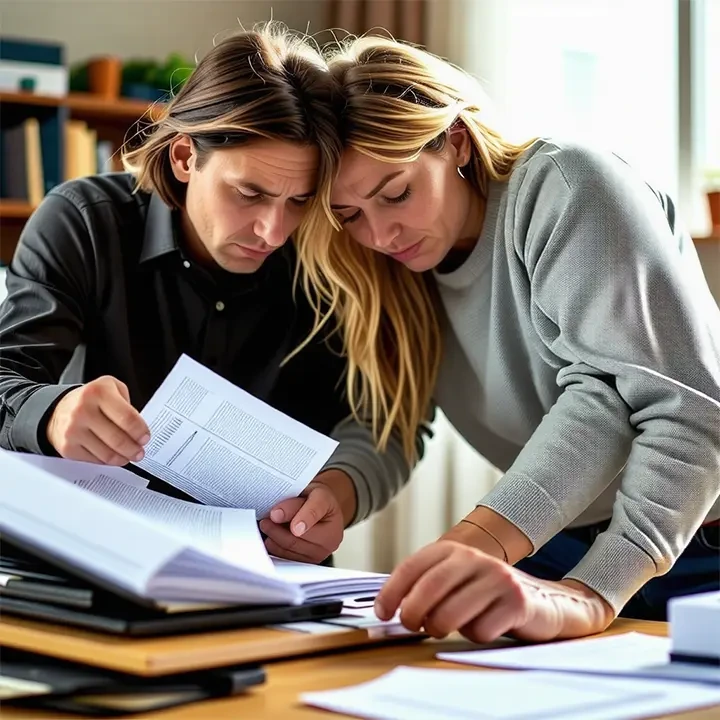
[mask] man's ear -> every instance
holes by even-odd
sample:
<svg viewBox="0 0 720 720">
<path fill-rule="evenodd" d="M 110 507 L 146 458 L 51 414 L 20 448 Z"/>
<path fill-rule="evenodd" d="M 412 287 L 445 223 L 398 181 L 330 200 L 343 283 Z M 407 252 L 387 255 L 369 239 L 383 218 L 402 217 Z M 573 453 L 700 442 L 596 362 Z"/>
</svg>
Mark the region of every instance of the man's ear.
<svg viewBox="0 0 720 720">
<path fill-rule="evenodd" d="M 186 135 L 178 135 L 172 142 L 169 149 L 169 154 L 172 170 L 175 177 L 180 182 L 187 183 L 190 178 L 191 171 L 195 166 L 196 155 L 193 143 L 190 137 Z"/>
<path fill-rule="evenodd" d="M 448 131 L 450 145 L 450 149 L 453 154 L 453 160 L 458 167 L 463 167 L 470 162 L 472 151 L 472 145 L 470 137 L 466 127 L 462 122 L 457 122 Z"/>
</svg>

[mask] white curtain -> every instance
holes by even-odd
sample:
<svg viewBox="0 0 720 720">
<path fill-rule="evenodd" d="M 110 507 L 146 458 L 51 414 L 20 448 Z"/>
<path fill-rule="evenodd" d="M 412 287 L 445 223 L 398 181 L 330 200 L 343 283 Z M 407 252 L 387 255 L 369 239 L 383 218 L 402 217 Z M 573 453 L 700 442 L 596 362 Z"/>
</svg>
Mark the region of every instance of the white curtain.
<svg viewBox="0 0 720 720">
<path fill-rule="evenodd" d="M 425 456 L 418 465 L 409 483 L 387 508 L 365 522 L 349 530 L 335 557 L 337 566 L 376 571 L 390 571 L 399 561 L 421 547 L 433 541 L 472 509 L 480 497 L 491 489 L 500 477 L 499 471 L 484 460 L 458 434 L 440 412 L 433 426 L 434 435 L 427 443 Z"/>
</svg>

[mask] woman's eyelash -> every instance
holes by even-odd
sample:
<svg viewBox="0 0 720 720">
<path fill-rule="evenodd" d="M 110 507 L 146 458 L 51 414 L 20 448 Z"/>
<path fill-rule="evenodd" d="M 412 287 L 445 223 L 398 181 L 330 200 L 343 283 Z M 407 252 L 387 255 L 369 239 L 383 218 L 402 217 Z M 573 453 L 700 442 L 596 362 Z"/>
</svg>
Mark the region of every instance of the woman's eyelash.
<svg viewBox="0 0 720 720">
<path fill-rule="evenodd" d="M 357 211 L 356 213 L 349 217 L 341 219 L 341 225 L 345 225 L 349 223 L 355 222 L 360 216 L 361 212 Z"/>
<path fill-rule="evenodd" d="M 403 193 L 398 196 L 391 198 L 386 197 L 385 199 L 387 202 L 395 204 L 403 202 L 408 199 L 411 193 L 410 186 L 408 186 L 403 192 Z"/>
</svg>

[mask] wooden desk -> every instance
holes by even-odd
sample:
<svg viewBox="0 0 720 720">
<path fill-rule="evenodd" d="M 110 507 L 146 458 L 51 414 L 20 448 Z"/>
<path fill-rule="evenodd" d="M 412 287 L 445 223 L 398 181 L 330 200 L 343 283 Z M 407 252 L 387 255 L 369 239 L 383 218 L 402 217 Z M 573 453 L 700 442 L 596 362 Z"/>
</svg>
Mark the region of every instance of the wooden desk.
<svg viewBox="0 0 720 720">
<path fill-rule="evenodd" d="M 412 665 L 422 667 L 451 668 L 470 672 L 483 670 L 435 660 L 434 655 L 440 651 L 454 651 L 468 649 L 471 645 L 459 637 L 441 641 L 428 640 L 417 644 L 381 647 L 353 652 L 339 653 L 267 664 L 267 683 L 243 696 L 200 703 L 170 710 L 131 716 L 137 720 L 235 720 L 239 718 L 297 720 L 330 720 L 334 717 L 344 717 L 304 706 L 297 700 L 302 692 L 333 689 L 371 680 L 400 665 Z M 664 636 L 667 630 L 666 624 L 640 621 L 618 620 L 606 634 L 635 631 Z M 2 708 L 2 720 L 56 718 L 73 716 L 15 710 Z M 717 707 L 664 717 L 679 720 L 717 720 L 719 711 Z"/>
</svg>

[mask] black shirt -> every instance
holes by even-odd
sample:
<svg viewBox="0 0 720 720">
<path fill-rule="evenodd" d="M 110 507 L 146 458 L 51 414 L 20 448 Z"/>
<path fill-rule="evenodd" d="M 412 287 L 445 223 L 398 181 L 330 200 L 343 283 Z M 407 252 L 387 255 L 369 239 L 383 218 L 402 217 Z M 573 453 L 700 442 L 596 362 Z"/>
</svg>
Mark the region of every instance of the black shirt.
<svg viewBox="0 0 720 720">
<path fill-rule="evenodd" d="M 109 374 L 128 385 L 132 404 L 141 410 L 183 352 L 240 387 L 316 430 L 327 434 L 350 412 L 343 391 L 344 360 L 320 337 L 282 368 L 281 360 L 305 338 L 312 326 L 313 314 L 300 288 L 293 294 L 294 250 L 291 242 L 271 255 L 257 272 L 245 276 L 199 266 L 183 253 L 175 214 L 157 196 L 133 191 L 134 181 L 130 174 L 116 173 L 69 181 L 50 192 L 25 226 L 7 276 L 8 296 L 0 308 L 0 446 L 6 449 L 51 454 L 45 426 L 55 405 L 73 386 Z"/>
</svg>

